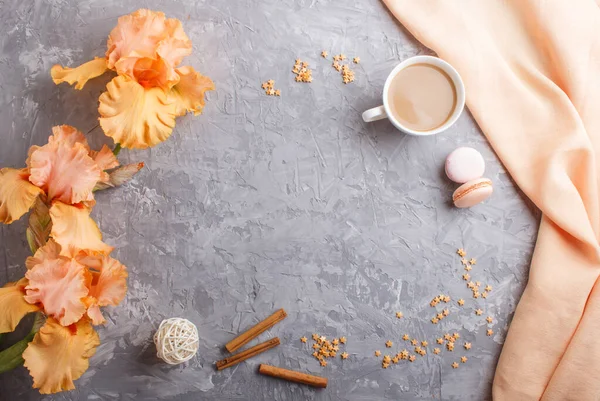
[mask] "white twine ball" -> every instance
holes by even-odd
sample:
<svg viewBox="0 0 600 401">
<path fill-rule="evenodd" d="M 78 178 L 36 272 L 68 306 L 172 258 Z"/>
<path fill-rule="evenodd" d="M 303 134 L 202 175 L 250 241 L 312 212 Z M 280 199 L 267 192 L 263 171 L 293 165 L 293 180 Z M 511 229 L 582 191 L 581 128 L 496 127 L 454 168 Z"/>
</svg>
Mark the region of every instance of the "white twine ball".
<svg viewBox="0 0 600 401">
<path fill-rule="evenodd" d="M 162 321 L 157 331 L 154 336 L 154 340 L 157 350 L 157 356 L 167 363 L 173 365 L 182 363 L 192 358 L 197 352 L 199 345 L 199 341 L 198 332 L 196 326 L 188 320 L 180 318 L 171 318 Z"/>
</svg>

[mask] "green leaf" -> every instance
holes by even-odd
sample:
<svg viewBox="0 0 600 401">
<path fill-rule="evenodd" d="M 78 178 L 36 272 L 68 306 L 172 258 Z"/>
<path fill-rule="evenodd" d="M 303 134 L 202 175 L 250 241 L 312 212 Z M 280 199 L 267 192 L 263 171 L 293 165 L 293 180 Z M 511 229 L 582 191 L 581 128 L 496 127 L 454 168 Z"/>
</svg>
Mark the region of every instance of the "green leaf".
<svg viewBox="0 0 600 401">
<path fill-rule="evenodd" d="M 110 178 L 108 183 L 100 182 L 97 183 L 94 189 L 94 191 L 102 190 L 122 185 L 126 183 L 132 179 L 134 175 L 138 172 L 144 167 L 144 162 L 129 164 L 114 169 L 109 172 L 109 176 Z"/>
<path fill-rule="evenodd" d="M 0 373 L 4 373 L 22 365 L 24 362 L 22 355 L 29 343 L 34 339 L 35 333 L 30 333 L 23 339 L 16 343 L 10 347 L 0 352 Z"/>
<path fill-rule="evenodd" d="M 43 324 L 46 321 L 41 313 L 36 313 L 32 327 L 28 335 L 24 338 L 10 347 L 0 352 L 0 373 L 4 373 L 22 365 L 24 362 L 22 355 L 28 345 L 33 339 L 35 335 Z"/>
<path fill-rule="evenodd" d="M 41 247 L 45 245 L 50 235 L 52 227 L 52 222 L 49 213 L 49 209 L 42 197 L 38 197 L 33 207 L 29 216 L 29 225 L 26 232 L 26 235 L 29 246 L 33 254 Z"/>
<path fill-rule="evenodd" d="M 118 156 L 118 154 L 119 154 L 121 150 L 121 146 L 120 143 L 117 143 L 114 148 L 113 151 L 114 156 Z"/>
</svg>

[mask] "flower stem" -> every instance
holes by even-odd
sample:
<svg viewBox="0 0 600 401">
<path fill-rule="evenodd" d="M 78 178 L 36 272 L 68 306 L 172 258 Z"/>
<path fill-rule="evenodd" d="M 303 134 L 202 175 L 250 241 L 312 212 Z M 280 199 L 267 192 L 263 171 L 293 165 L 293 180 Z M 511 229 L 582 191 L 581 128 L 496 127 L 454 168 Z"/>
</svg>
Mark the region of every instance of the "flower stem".
<svg viewBox="0 0 600 401">
<path fill-rule="evenodd" d="M 114 151 L 113 149 L 113 154 L 116 156 L 120 153 L 121 149 L 121 147 L 120 143 L 117 143 L 115 146 Z"/>
</svg>

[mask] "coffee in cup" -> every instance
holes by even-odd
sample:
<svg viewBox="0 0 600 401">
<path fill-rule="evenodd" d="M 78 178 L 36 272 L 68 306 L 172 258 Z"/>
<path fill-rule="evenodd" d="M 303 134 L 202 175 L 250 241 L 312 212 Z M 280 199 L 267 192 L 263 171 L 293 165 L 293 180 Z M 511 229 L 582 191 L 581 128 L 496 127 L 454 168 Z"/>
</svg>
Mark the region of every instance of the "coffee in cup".
<svg viewBox="0 0 600 401">
<path fill-rule="evenodd" d="M 457 120 L 464 107 L 465 97 L 464 86 L 459 75 L 449 64 L 438 58 L 429 56 L 418 56 L 406 60 L 395 68 L 386 81 L 383 97 L 383 106 L 368 110 L 363 115 L 363 119 L 367 122 L 378 120 L 387 117 L 399 129 L 409 134 L 416 135 L 431 135 L 445 130 Z"/>
</svg>

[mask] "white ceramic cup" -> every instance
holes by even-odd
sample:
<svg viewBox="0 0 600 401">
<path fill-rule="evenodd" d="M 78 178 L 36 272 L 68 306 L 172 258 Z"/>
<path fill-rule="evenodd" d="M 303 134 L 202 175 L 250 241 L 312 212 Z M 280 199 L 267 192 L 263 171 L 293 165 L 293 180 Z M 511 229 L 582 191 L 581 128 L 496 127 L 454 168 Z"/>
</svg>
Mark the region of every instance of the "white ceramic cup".
<svg viewBox="0 0 600 401">
<path fill-rule="evenodd" d="M 465 102 L 465 90 L 463 82 L 459 74 L 451 65 L 437 57 L 429 56 L 416 56 L 405 60 L 394 68 L 386 80 L 383 92 L 383 105 L 368 110 L 363 113 L 362 117 L 365 122 L 371 122 L 383 119 L 388 118 L 395 127 L 406 134 L 417 136 L 427 136 L 437 134 L 444 131 L 454 124 L 461 114 L 464 108 Z M 400 71 L 409 66 L 416 64 L 428 64 L 439 68 L 445 72 L 452 80 L 456 91 L 457 99 L 455 108 L 449 119 L 442 125 L 434 129 L 426 131 L 421 131 L 413 130 L 404 126 L 395 118 L 390 110 L 388 93 L 392 80 Z"/>
</svg>

